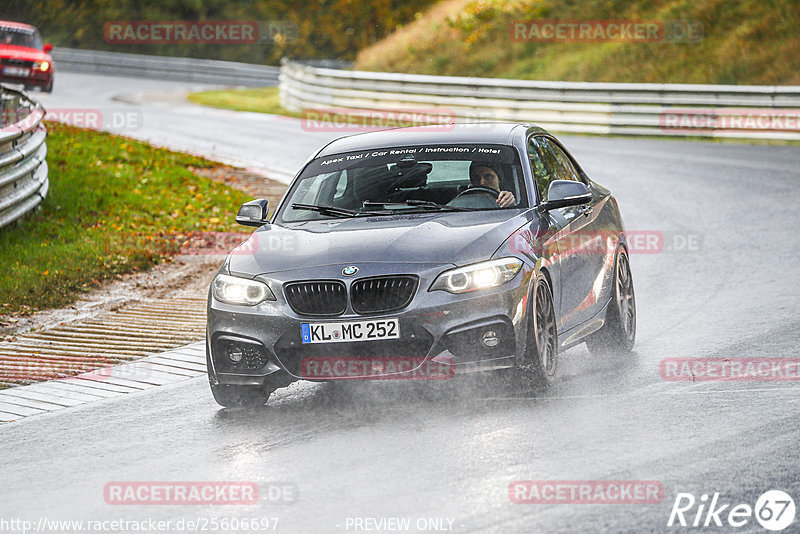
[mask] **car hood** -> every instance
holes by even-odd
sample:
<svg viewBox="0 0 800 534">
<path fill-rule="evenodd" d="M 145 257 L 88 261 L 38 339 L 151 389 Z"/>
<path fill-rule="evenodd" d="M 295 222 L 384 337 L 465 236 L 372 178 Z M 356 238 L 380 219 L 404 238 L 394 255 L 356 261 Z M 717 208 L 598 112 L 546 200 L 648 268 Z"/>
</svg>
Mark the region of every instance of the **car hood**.
<svg viewBox="0 0 800 534">
<path fill-rule="evenodd" d="M 228 267 L 232 274 L 251 276 L 293 269 L 329 265 L 366 262 L 447 264 L 462 265 L 490 258 L 511 233 L 527 221 L 525 210 L 497 210 L 493 211 L 421 214 L 398 216 L 363 217 L 265 226 L 253 233 L 249 239 L 230 253 Z"/>
<path fill-rule="evenodd" d="M 33 48 L 10 45 L 0 45 L 0 58 L 9 59 L 16 59 L 35 62 L 47 61 L 52 63 L 52 59 L 50 55 L 40 50 Z"/>
</svg>

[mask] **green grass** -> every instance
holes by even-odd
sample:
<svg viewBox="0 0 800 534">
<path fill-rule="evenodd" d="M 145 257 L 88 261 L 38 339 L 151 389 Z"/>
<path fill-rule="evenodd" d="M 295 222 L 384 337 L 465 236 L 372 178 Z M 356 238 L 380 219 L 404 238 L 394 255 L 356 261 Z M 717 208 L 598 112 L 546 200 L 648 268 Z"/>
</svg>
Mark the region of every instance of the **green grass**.
<svg viewBox="0 0 800 534">
<path fill-rule="evenodd" d="M 300 118 L 301 114 L 288 111 L 280 105 L 278 87 L 235 90 L 221 90 L 193 93 L 188 95 L 188 100 L 195 103 L 212 107 L 242 111 L 257 112 L 281 115 Z"/>
<path fill-rule="evenodd" d="M 665 0 L 658 2 L 638 0 L 443 0 L 424 15 L 376 44 L 361 51 L 355 63 L 355 69 L 395 72 L 564 81 L 800 85 L 800 41 L 797 37 L 800 15 L 796 0 Z M 675 43 L 667 42 L 515 42 L 510 39 L 509 29 L 511 22 L 532 20 L 700 21 L 704 37 L 696 42 Z"/>
<path fill-rule="evenodd" d="M 118 136 L 48 122 L 48 157 L 50 190 L 40 209 L 17 222 L 0 230 L 0 314 L 26 312 L 70 304 L 82 292 L 117 274 L 146 269 L 175 253 L 182 243 L 182 236 L 189 231 L 242 231 L 233 221 L 238 206 L 251 199 L 247 194 L 193 174 L 187 167 L 214 167 L 215 163 L 193 156 L 155 148 L 145 143 Z"/>
</svg>

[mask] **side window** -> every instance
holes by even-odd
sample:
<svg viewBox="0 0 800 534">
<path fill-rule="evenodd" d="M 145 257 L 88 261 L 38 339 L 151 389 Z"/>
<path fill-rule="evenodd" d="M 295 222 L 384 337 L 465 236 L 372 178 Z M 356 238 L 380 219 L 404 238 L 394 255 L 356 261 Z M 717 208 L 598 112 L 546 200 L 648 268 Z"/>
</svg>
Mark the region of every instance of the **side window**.
<svg viewBox="0 0 800 534">
<path fill-rule="evenodd" d="M 340 171 L 332 173 L 319 175 L 311 179 L 302 181 L 300 187 L 296 192 L 295 196 L 298 202 L 312 204 L 329 203 L 334 196 L 338 185 L 342 179 L 344 173 Z"/>
<path fill-rule="evenodd" d="M 347 169 L 336 173 L 338 176 L 335 181 L 335 187 L 330 204 L 337 207 L 342 207 L 348 209 L 352 209 L 360 207 L 360 203 L 355 197 L 354 189 L 356 180 L 355 173 L 355 169 Z"/>
<path fill-rule="evenodd" d="M 320 186 L 325 175 L 320 175 L 320 176 L 300 182 L 299 186 L 294 195 L 294 197 L 298 203 L 315 203 L 318 194 L 320 190 Z"/>
<path fill-rule="evenodd" d="M 528 154 L 533 172 L 536 185 L 539 194 L 539 198 L 543 201 L 547 199 L 547 190 L 550 183 L 554 178 L 557 163 L 554 157 L 547 147 L 542 144 L 543 138 L 539 137 L 530 137 L 528 141 Z"/>
<path fill-rule="evenodd" d="M 546 139 L 542 139 L 552 151 L 556 158 L 559 170 L 559 179 L 577 181 L 581 181 L 581 180 L 577 171 L 569 158 L 559 146 L 555 143 Z"/>
<path fill-rule="evenodd" d="M 333 198 L 338 199 L 342 198 L 345 194 L 347 190 L 348 178 L 345 173 L 341 173 L 337 182 L 336 183 L 336 187 L 335 192 Z"/>
</svg>

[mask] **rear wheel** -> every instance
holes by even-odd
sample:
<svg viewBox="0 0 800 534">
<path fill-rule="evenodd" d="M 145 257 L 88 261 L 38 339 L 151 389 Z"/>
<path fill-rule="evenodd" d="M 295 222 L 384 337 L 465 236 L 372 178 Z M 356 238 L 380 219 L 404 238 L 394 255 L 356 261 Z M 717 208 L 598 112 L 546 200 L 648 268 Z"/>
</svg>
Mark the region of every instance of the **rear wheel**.
<svg viewBox="0 0 800 534">
<path fill-rule="evenodd" d="M 631 272 L 627 253 L 621 248 L 617 256 L 612 298 L 607 311 L 605 323 L 602 328 L 590 336 L 587 340 L 587 346 L 592 353 L 602 354 L 615 352 L 622 353 L 630 352 L 634 348 L 636 333 L 636 312 L 635 297 Z"/>
<path fill-rule="evenodd" d="M 222 406 L 230 408 L 243 407 L 252 407 L 263 406 L 267 401 L 273 390 L 263 386 L 251 386 L 218 384 L 210 384 L 212 393 L 217 403 Z"/>
<path fill-rule="evenodd" d="M 552 385 L 556 375 L 558 355 L 557 330 L 552 290 L 546 277 L 540 273 L 537 278 L 533 296 L 532 322 L 528 336 L 524 362 L 520 369 L 522 376 L 526 378 L 536 386 L 542 388 L 546 388 Z"/>
</svg>

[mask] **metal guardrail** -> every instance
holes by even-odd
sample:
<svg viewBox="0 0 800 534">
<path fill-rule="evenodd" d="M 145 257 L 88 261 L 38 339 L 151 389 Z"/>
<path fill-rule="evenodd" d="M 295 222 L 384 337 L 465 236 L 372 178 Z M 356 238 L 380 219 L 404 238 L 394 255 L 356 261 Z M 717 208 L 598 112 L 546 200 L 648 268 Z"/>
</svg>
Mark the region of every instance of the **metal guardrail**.
<svg viewBox="0 0 800 534">
<path fill-rule="evenodd" d="M 0 84 L 0 102 L 2 102 L 2 114 L 0 134 L 0 229 L 16 220 L 32 210 L 44 200 L 49 189 L 48 168 L 46 161 L 46 130 L 42 122 L 45 112 L 44 108 L 25 93 Z"/>
<path fill-rule="evenodd" d="M 97 73 L 101 74 L 147 78 L 240 86 L 269 86 L 278 83 L 279 67 L 234 62 L 189 58 L 183 58 L 63 48 L 58 47 L 51 52 L 58 71 Z"/>
<path fill-rule="evenodd" d="M 552 131 L 585 133 L 657 136 L 690 136 L 800 140 L 800 86 L 755 86 L 563 82 L 439 76 L 338 70 L 318 67 L 292 61 L 283 61 L 279 85 L 281 104 L 291 111 L 331 109 L 374 110 L 438 110 L 457 119 L 533 122 Z"/>
</svg>

